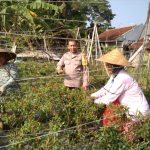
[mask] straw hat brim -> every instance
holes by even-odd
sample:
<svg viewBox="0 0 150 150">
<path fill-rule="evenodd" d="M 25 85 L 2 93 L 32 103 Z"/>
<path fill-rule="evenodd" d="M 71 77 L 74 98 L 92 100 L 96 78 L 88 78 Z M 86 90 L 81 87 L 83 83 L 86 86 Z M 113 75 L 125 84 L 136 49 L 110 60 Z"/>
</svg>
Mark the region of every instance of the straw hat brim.
<svg viewBox="0 0 150 150">
<path fill-rule="evenodd" d="M 11 50 L 0 49 L 0 54 L 1 54 L 5 53 L 6 55 L 7 62 L 8 61 L 16 58 L 16 54 L 10 51 Z"/>
<path fill-rule="evenodd" d="M 98 61 L 101 61 L 105 63 L 108 63 L 121 66 L 125 66 L 132 67 L 132 66 L 121 52 L 117 47 L 116 49 L 115 49 L 111 51 L 106 54 L 102 55 L 99 59 L 95 59 Z"/>
</svg>

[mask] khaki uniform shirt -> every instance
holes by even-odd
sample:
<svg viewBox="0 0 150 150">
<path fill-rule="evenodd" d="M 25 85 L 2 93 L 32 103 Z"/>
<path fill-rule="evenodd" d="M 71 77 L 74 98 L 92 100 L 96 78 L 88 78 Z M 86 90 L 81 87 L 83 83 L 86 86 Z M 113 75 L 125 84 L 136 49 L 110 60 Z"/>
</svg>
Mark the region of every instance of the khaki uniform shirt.
<svg viewBox="0 0 150 150">
<path fill-rule="evenodd" d="M 88 72 L 87 68 L 82 66 L 82 54 L 77 52 L 77 53 L 74 54 L 70 52 L 68 52 L 64 54 L 60 60 L 57 65 L 57 71 L 64 69 L 65 75 L 64 85 L 68 87 L 78 87 L 76 88 L 83 86 L 81 85 L 86 86 L 90 85 L 89 84 L 88 79 Z"/>
</svg>

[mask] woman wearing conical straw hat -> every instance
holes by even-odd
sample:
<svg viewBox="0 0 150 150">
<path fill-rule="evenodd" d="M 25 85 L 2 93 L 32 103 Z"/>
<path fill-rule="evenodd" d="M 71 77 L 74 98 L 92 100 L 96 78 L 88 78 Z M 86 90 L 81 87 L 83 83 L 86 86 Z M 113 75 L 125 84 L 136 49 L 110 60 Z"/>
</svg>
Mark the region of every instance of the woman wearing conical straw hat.
<svg viewBox="0 0 150 150">
<path fill-rule="evenodd" d="M 114 116 L 113 111 L 108 105 L 111 103 L 113 105 L 119 105 L 125 106 L 128 108 L 127 117 L 133 116 L 131 118 L 132 121 L 136 121 L 136 119 L 134 119 L 138 117 L 138 114 L 142 114 L 144 116 L 148 114 L 150 114 L 150 108 L 148 103 L 141 89 L 138 84 L 128 73 L 124 68 L 126 65 L 126 67 L 131 66 L 124 56 L 121 52 L 119 48 L 117 48 L 113 50 L 102 56 L 98 59 L 96 60 L 104 62 L 107 73 L 110 75 L 110 78 L 104 87 L 103 87 L 98 91 L 90 95 L 95 98 L 94 103 L 98 104 L 102 103 L 106 105 L 107 106 L 103 114 L 103 126 L 109 126 L 113 124 L 113 122 L 117 122 L 117 118 Z M 112 117 L 114 119 L 108 119 Z"/>
<path fill-rule="evenodd" d="M 16 54 L 10 51 L 11 50 L 4 49 L 0 49 L 0 94 L 4 94 L 6 91 L 10 91 L 17 88 L 18 86 L 16 82 L 15 81 L 18 76 L 18 73 L 16 65 L 14 63 L 10 63 L 9 61 L 14 59 L 16 58 Z"/>
</svg>

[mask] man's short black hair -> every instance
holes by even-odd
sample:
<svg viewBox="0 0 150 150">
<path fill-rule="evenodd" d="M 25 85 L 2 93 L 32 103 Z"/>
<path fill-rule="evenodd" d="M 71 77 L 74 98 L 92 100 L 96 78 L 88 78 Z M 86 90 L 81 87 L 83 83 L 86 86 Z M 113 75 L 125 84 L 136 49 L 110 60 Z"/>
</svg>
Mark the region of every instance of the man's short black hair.
<svg viewBox="0 0 150 150">
<path fill-rule="evenodd" d="M 68 39 L 68 44 L 69 46 L 69 42 L 75 42 L 78 46 L 78 41 L 75 39 Z"/>
</svg>

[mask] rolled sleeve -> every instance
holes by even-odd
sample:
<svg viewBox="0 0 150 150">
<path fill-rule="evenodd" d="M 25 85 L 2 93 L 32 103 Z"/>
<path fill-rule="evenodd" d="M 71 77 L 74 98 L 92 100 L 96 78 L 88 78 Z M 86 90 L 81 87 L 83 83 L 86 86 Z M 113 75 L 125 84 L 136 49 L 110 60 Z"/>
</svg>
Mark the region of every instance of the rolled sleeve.
<svg viewBox="0 0 150 150">
<path fill-rule="evenodd" d="M 98 98 L 104 96 L 106 92 L 103 87 L 101 89 L 96 92 L 91 94 L 91 98 L 92 97 Z"/>
</svg>

